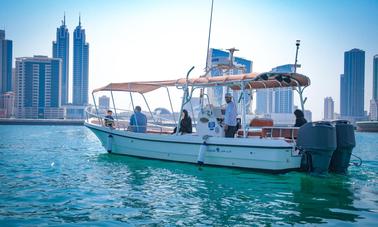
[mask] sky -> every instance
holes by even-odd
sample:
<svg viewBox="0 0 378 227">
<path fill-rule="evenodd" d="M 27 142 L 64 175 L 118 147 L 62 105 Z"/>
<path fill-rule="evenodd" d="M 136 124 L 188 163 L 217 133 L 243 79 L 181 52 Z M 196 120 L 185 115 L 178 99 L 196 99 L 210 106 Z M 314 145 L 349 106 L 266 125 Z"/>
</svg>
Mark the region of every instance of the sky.
<svg viewBox="0 0 378 227">
<path fill-rule="evenodd" d="M 0 29 L 5 29 L 7 39 L 13 40 L 13 57 L 29 57 L 35 55 L 43 55 L 52 56 L 52 41 L 55 40 L 56 28 L 60 26 L 65 13 L 66 23 L 70 33 L 70 80 L 72 84 L 72 41 L 73 31 L 78 24 L 79 13 L 89 46 L 89 91 L 112 82 L 123 82 L 141 80 L 155 80 L 174 79 L 185 76 L 187 72 L 192 66 L 196 66 L 190 77 L 197 77 L 203 74 L 205 65 L 210 14 L 211 0 L 149 0 L 21 0 L 0 0 Z M 356 48 L 365 50 L 365 110 L 369 110 L 369 102 L 372 96 L 372 80 L 373 56 L 378 54 L 378 0 L 305 0 L 214 0 L 213 20 L 210 47 L 224 49 L 235 47 L 240 50 L 236 55 L 253 61 L 253 72 L 266 72 L 279 65 L 295 63 L 295 40 L 301 40 L 298 62 L 302 67 L 297 71 L 311 78 L 311 86 L 305 89 L 304 94 L 308 99 L 304 108 L 312 110 L 314 120 L 322 120 L 324 97 L 331 96 L 335 102 L 335 111 L 339 113 L 340 97 L 340 76 L 343 72 L 344 52 Z M 294 100 L 298 106 L 298 95 Z"/>
</svg>

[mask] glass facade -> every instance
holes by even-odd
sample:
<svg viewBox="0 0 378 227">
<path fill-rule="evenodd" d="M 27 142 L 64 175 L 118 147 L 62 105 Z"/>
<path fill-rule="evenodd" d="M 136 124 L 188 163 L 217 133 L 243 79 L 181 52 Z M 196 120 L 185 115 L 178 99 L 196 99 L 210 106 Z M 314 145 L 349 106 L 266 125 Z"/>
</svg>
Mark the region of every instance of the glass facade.
<svg viewBox="0 0 378 227">
<path fill-rule="evenodd" d="M 62 71 L 61 92 L 61 101 L 62 105 L 64 105 L 68 103 L 69 84 L 69 33 L 65 23 L 65 16 L 63 22 L 62 20 L 62 24 L 58 29 L 57 27 L 56 36 L 56 41 L 54 41 L 52 45 L 53 47 L 53 52 L 52 54 L 53 58 L 58 58 L 62 59 Z"/>
<path fill-rule="evenodd" d="M 374 100 L 378 100 L 378 55 L 375 55 L 373 59 L 373 98 Z"/>
<path fill-rule="evenodd" d="M 357 49 L 353 49 L 344 53 L 344 75 L 341 80 L 341 86 L 340 90 L 341 100 L 340 107 L 341 113 L 341 117 L 352 118 L 357 119 L 362 117 L 365 115 L 364 110 L 364 92 L 365 70 L 365 51 Z"/>
<path fill-rule="evenodd" d="M 73 53 L 73 105 L 88 105 L 88 81 L 89 49 L 89 45 L 86 41 L 85 31 L 86 30 L 82 29 L 80 19 L 79 24 L 74 31 L 74 37 L 73 44 L 74 42 Z"/>
<path fill-rule="evenodd" d="M 0 30 L 0 95 L 6 92 L 8 92 L 12 91 L 12 60 L 13 46 L 13 42 L 10 40 L 6 40 L 5 37 L 5 32 L 4 30 Z"/>
<path fill-rule="evenodd" d="M 61 106 L 61 62 L 62 60 L 58 58 L 49 58 L 45 56 L 35 56 L 31 58 L 17 58 L 16 61 L 16 116 L 19 118 L 32 118 L 34 119 L 39 118 L 46 119 L 50 118 L 57 119 L 62 119 L 64 115 L 64 110 Z"/>
</svg>

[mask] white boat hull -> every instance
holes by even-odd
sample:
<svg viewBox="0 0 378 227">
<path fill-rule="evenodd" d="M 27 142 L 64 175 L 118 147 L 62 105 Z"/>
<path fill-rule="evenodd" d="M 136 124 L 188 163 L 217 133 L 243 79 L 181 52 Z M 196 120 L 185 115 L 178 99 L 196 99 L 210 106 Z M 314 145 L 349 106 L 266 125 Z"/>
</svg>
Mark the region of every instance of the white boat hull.
<svg viewBox="0 0 378 227">
<path fill-rule="evenodd" d="M 203 161 L 205 165 L 212 165 L 253 169 L 265 171 L 282 172 L 300 168 L 301 159 L 301 155 L 295 153 L 292 144 L 282 139 L 260 138 L 233 138 L 211 137 L 206 140 L 207 146 L 203 155 Z M 201 144 L 203 144 L 203 138 L 194 134 L 182 135 L 153 134 L 145 133 L 134 133 L 129 131 L 117 130 L 97 125 L 91 124 L 86 122 L 85 124 L 99 139 L 104 147 L 111 153 L 125 155 L 147 158 L 192 163 L 197 163 Z"/>
</svg>

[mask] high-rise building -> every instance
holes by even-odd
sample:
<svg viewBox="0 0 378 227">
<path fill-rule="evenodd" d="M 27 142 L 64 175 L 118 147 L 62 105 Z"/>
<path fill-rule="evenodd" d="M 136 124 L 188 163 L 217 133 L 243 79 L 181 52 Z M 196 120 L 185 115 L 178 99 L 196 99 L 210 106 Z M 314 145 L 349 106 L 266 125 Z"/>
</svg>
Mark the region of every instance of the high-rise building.
<svg viewBox="0 0 378 227">
<path fill-rule="evenodd" d="M 378 100 L 376 100 L 372 99 L 371 101 L 370 99 L 370 120 L 375 121 L 377 121 L 378 119 Z"/>
<path fill-rule="evenodd" d="M 58 58 L 49 58 L 46 56 L 36 56 L 32 57 L 28 57 L 16 58 L 16 116 L 20 118 L 62 119 L 64 115 L 64 108 L 61 108 L 61 62 L 62 60 Z"/>
<path fill-rule="evenodd" d="M 374 100 L 378 100 L 378 55 L 375 55 L 373 59 L 373 98 Z"/>
<path fill-rule="evenodd" d="M 332 98 L 333 97 L 326 97 L 324 100 L 324 120 L 330 121 L 328 120 L 333 120 L 334 114 L 334 102 Z"/>
<path fill-rule="evenodd" d="M 378 55 L 375 55 L 373 59 L 373 93 L 372 98 L 370 101 L 370 120 L 377 121 L 378 119 Z"/>
<path fill-rule="evenodd" d="M 258 90 L 256 93 L 256 114 L 284 113 L 293 113 L 293 92 L 292 88 L 277 88 L 273 89 Z M 288 64 L 284 65 L 278 66 L 271 70 L 271 72 L 287 73 L 291 73 L 295 70 L 293 64 Z"/>
<path fill-rule="evenodd" d="M 53 41 L 52 45 L 53 49 L 52 54 L 53 58 L 58 58 L 62 59 L 62 76 L 61 93 L 62 91 L 61 100 L 61 104 L 65 106 L 68 102 L 69 84 L 69 34 L 65 21 L 65 15 L 64 18 L 62 22 L 62 24 L 58 29 L 57 27 L 56 36 L 56 41 Z"/>
<path fill-rule="evenodd" d="M 292 88 L 288 87 L 289 88 L 278 88 L 274 89 L 274 108 L 273 112 L 278 113 L 293 113 L 293 92 Z M 286 73 L 292 73 L 296 70 L 295 69 L 293 64 L 285 64 L 287 65 L 282 65 L 272 69 L 271 71 L 273 72 Z"/>
<path fill-rule="evenodd" d="M 230 52 L 217 49 L 211 48 L 208 55 L 209 59 L 207 69 L 213 68 L 211 69 L 210 74 L 212 77 L 226 75 L 230 75 L 246 73 L 252 73 L 252 68 L 253 62 L 249 60 L 243 58 L 237 57 L 232 58 L 233 64 L 236 68 L 226 71 L 219 68 L 216 66 L 226 65 L 230 65 Z M 220 106 L 224 101 L 224 95 L 227 91 L 222 87 L 216 87 L 208 89 L 208 94 L 211 102 L 216 106 Z M 233 91 L 234 101 L 238 101 L 238 97 L 241 91 Z M 240 103 L 237 103 L 238 109 L 239 113 L 241 109 Z M 250 109 L 248 105 L 246 107 L 247 111 Z M 247 101 L 249 103 L 248 98 Z"/>
<path fill-rule="evenodd" d="M 353 121 L 363 119 L 365 115 L 364 110 L 364 92 L 365 70 L 365 51 L 358 49 L 353 49 L 344 53 L 344 74 L 341 78 L 340 98 L 341 102 L 340 101 L 341 118 L 349 119 Z"/>
<path fill-rule="evenodd" d="M 0 30 L 0 94 L 7 92 L 12 91 L 12 53 L 13 45 L 11 40 L 6 40 L 5 37 L 5 30 Z"/>
<path fill-rule="evenodd" d="M 74 31 L 73 44 L 73 100 L 73 104 L 79 106 L 84 106 L 88 104 L 88 75 L 89 45 L 86 41 L 85 29 L 82 29 L 80 17 L 79 18 L 79 24 Z"/>
<path fill-rule="evenodd" d="M 273 112 L 273 97 L 274 93 L 273 89 L 260 89 L 256 91 L 256 111 L 255 111 L 257 115 L 269 114 Z"/>
<path fill-rule="evenodd" d="M 100 97 L 99 98 L 99 109 L 104 110 L 108 110 L 110 106 L 110 98 L 108 96 L 104 95 Z"/>
<path fill-rule="evenodd" d="M 3 103 L 3 107 L 4 108 L 0 109 L 0 117 L 5 118 L 9 118 L 14 116 L 14 111 L 15 97 L 15 93 L 12 91 L 8 92 L 6 92 L 0 95 L 0 99 L 1 99 Z"/>
<path fill-rule="evenodd" d="M 308 122 L 312 122 L 312 112 L 309 110 L 305 110 L 304 112 L 304 116 L 307 121 Z"/>
</svg>

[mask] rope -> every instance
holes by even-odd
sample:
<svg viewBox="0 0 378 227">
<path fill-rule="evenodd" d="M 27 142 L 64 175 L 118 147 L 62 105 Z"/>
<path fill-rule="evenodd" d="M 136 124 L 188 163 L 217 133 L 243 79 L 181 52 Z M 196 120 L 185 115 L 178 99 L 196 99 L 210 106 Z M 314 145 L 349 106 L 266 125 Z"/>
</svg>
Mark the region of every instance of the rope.
<svg viewBox="0 0 378 227">
<path fill-rule="evenodd" d="M 351 164 L 353 164 L 355 166 L 360 167 L 362 164 L 362 159 L 359 157 L 353 154 L 350 154 L 359 160 L 359 164 L 358 162 L 351 162 Z"/>
</svg>

